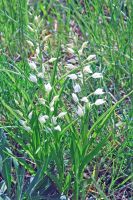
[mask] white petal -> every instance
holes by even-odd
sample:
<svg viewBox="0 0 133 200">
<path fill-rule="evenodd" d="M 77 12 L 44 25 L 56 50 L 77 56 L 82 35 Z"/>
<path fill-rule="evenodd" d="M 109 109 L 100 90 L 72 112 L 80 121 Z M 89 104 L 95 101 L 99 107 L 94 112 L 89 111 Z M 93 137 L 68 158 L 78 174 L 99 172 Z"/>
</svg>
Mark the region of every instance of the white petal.
<svg viewBox="0 0 133 200">
<path fill-rule="evenodd" d="M 68 53 L 73 54 L 74 54 L 74 50 L 73 49 L 68 47 L 67 50 Z"/>
<path fill-rule="evenodd" d="M 57 58 L 51 58 L 49 61 L 49 63 L 51 63 L 57 60 Z"/>
<path fill-rule="evenodd" d="M 87 67 L 86 65 L 83 69 L 83 72 L 86 73 L 92 73 L 92 71 L 89 65 Z"/>
<path fill-rule="evenodd" d="M 57 96 L 54 96 L 52 101 L 54 101 L 54 102 L 58 100 L 59 96 L 60 95 L 55 95 Z"/>
<path fill-rule="evenodd" d="M 88 43 L 88 41 L 87 41 L 83 43 L 81 48 L 83 49 L 87 47 Z"/>
<path fill-rule="evenodd" d="M 45 83 L 45 88 L 46 92 L 50 93 L 49 92 L 53 89 L 52 88 L 50 84 L 50 83 L 46 84 Z"/>
<path fill-rule="evenodd" d="M 68 42 L 67 47 L 72 48 L 73 48 L 74 44 L 73 46 L 73 43 L 69 43 Z"/>
<path fill-rule="evenodd" d="M 85 60 L 89 61 L 94 60 L 96 59 L 96 55 L 95 54 L 93 55 L 89 55 L 87 59 Z"/>
<path fill-rule="evenodd" d="M 38 56 L 40 52 L 39 45 L 36 49 L 36 55 Z"/>
<path fill-rule="evenodd" d="M 100 95 L 104 94 L 103 89 L 101 88 L 99 88 L 95 90 L 94 95 Z"/>
<path fill-rule="evenodd" d="M 78 54 L 81 55 L 83 54 L 83 48 L 81 48 L 80 50 L 79 48 Z"/>
<path fill-rule="evenodd" d="M 49 118 L 48 115 L 40 115 L 38 119 L 41 124 L 45 123 L 48 118 Z"/>
<path fill-rule="evenodd" d="M 48 115 L 44 115 L 44 116 L 46 120 L 50 118 L 49 117 Z"/>
<path fill-rule="evenodd" d="M 77 103 L 79 100 L 76 94 L 74 93 L 72 93 L 72 97 L 75 102 Z"/>
<path fill-rule="evenodd" d="M 45 105 L 45 101 L 46 103 L 45 99 L 41 98 L 38 98 L 39 103 L 43 105 Z"/>
<path fill-rule="evenodd" d="M 71 70 L 77 68 L 72 64 L 66 64 L 65 66 L 66 68 Z"/>
<path fill-rule="evenodd" d="M 54 111 L 54 107 L 52 107 L 54 106 L 50 107 L 50 111 L 53 112 Z"/>
<path fill-rule="evenodd" d="M 64 117 L 67 113 L 68 112 L 61 112 L 58 116 L 58 118 L 60 118 Z"/>
<path fill-rule="evenodd" d="M 51 34 L 50 34 L 46 36 L 45 36 L 43 40 L 43 41 L 47 41 L 51 36 Z"/>
<path fill-rule="evenodd" d="M 77 75 L 75 74 L 69 74 L 68 77 L 73 80 L 76 80 L 77 79 Z"/>
<path fill-rule="evenodd" d="M 96 106 L 104 104 L 106 101 L 102 99 L 97 99 L 95 103 L 95 105 L 98 105 Z"/>
<path fill-rule="evenodd" d="M 77 93 L 81 92 L 81 88 L 79 84 L 77 84 L 73 86 L 75 94 L 76 93 Z"/>
<path fill-rule="evenodd" d="M 36 62 L 29 62 L 29 65 L 32 70 L 36 70 L 37 68 L 36 64 L 34 63 Z"/>
<path fill-rule="evenodd" d="M 29 119 L 33 118 L 32 117 L 33 112 L 31 111 L 28 116 Z"/>
<path fill-rule="evenodd" d="M 88 103 L 88 98 L 86 97 L 84 97 L 80 100 L 83 102 Z"/>
<path fill-rule="evenodd" d="M 37 83 L 37 77 L 35 75 L 31 74 L 30 75 L 29 80 L 34 83 Z"/>
<path fill-rule="evenodd" d="M 38 77 L 43 79 L 44 77 L 44 73 L 41 72 L 37 74 Z"/>
<path fill-rule="evenodd" d="M 55 126 L 57 123 L 57 117 L 53 116 L 52 117 L 51 121 Z"/>
<path fill-rule="evenodd" d="M 23 126 L 25 126 L 26 125 L 26 121 L 22 120 L 19 120 L 19 123 Z"/>
<path fill-rule="evenodd" d="M 82 107 L 80 106 L 78 106 L 77 114 L 81 117 L 84 115 L 84 111 Z"/>
<path fill-rule="evenodd" d="M 102 73 L 94 73 L 92 76 L 92 78 L 103 78 L 103 77 Z"/>
<path fill-rule="evenodd" d="M 77 62 L 76 58 L 71 58 L 73 59 L 69 59 L 68 62 L 74 64 L 78 63 Z"/>
<path fill-rule="evenodd" d="M 27 132 L 31 131 L 31 128 L 29 126 L 25 126 L 23 127 Z"/>
<path fill-rule="evenodd" d="M 58 124 L 55 128 L 54 126 L 54 130 L 61 132 L 61 128 Z"/>
<path fill-rule="evenodd" d="M 58 94 L 56 97 L 55 95 L 50 103 L 50 107 L 53 107 L 55 102 L 58 100 L 59 96 Z"/>
</svg>

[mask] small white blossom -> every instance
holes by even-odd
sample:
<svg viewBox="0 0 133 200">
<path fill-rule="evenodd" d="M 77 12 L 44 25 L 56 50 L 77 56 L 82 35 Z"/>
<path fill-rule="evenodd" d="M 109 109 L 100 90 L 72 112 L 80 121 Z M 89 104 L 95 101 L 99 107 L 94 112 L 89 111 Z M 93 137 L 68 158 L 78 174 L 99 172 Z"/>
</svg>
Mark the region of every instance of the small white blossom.
<svg viewBox="0 0 133 200">
<path fill-rule="evenodd" d="M 77 75 L 75 74 L 69 74 L 68 77 L 73 80 L 76 80 L 77 79 Z"/>
<path fill-rule="evenodd" d="M 123 125 L 124 123 L 121 121 L 120 121 L 114 125 L 116 125 L 116 127 L 119 127 Z"/>
<path fill-rule="evenodd" d="M 37 78 L 34 74 L 30 74 L 29 80 L 34 83 L 37 83 Z"/>
<path fill-rule="evenodd" d="M 50 83 L 46 84 L 45 83 L 45 88 L 46 92 L 50 93 L 49 92 L 53 89 L 52 88 L 50 84 Z"/>
<path fill-rule="evenodd" d="M 41 98 L 38 98 L 39 103 L 43 105 L 45 105 L 45 101 L 46 103 L 45 99 Z"/>
<path fill-rule="evenodd" d="M 28 126 L 23 126 L 23 127 L 27 132 L 31 131 L 31 128 Z"/>
<path fill-rule="evenodd" d="M 57 60 L 57 58 L 52 57 L 54 58 L 49 59 L 49 63 L 51 63 Z"/>
<path fill-rule="evenodd" d="M 29 62 L 29 65 L 32 70 L 36 70 L 37 68 L 36 64 L 34 63 L 36 62 Z"/>
<path fill-rule="evenodd" d="M 46 36 L 45 36 L 43 40 L 43 41 L 47 41 L 51 36 L 51 34 L 50 34 Z"/>
<path fill-rule="evenodd" d="M 61 132 L 61 128 L 58 124 L 55 128 L 54 126 L 54 130 Z"/>
<path fill-rule="evenodd" d="M 87 41 L 83 43 L 81 48 L 83 49 L 87 47 L 88 42 Z"/>
<path fill-rule="evenodd" d="M 94 73 L 93 75 L 92 73 L 92 78 L 103 78 L 103 77 L 102 73 Z"/>
<path fill-rule="evenodd" d="M 44 115 L 44 116 L 46 120 L 50 118 L 49 117 L 48 115 Z"/>
<path fill-rule="evenodd" d="M 86 73 L 92 73 L 92 71 L 89 65 L 87 67 L 86 65 L 83 69 L 83 72 Z"/>
<path fill-rule="evenodd" d="M 48 118 L 49 118 L 48 115 L 40 115 L 38 119 L 41 124 L 45 123 Z"/>
<path fill-rule="evenodd" d="M 57 117 L 53 116 L 52 116 L 51 121 L 55 126 L 57 123 Z"/>
<path fill-rule="evenodd" d="M 31 128 L 25 124 L 27 124 L 27 122 L 23 120 L 19 120 L 19 123 L 23 126 L 24 130 L 28 131 L 27 132 L 31 131 Z"/>
<path fill-rule="evenodd" d="M 74 64 L 78 63 L 77 62 L 76 58 L 71 58 L 73 59 L 69 59 L 68 62 Z"/>
<path fill-rule="evenodd" d="M 83 49 L 81 49 L 83 48 L 79 49 L 78 54 L 81 56 L 83 53 Z"/>
<path fill-rule="evenodd" d="M 86 97 L 84 97 L 80 100 L 83 102 L 88 103 L 88 98 Z"/>
<path fill-rule="evenodd" d="M 101 105 L 105 103 L 106 101 L 102 99 L 97 99 L 94 104 L 98 106 L 99 105 Z"/>
<path fill-rule="evenodd" d="M 58 100 L 59 96 L 60 95 L 55 95 L 57 96 L 54 96 L 52 101 L 54 102 Z"/>
<path fill-rule="evenodd" d="M 55 95 L 50 103 L 50 107 L 53 107 L 55 102 L 58 100 L 59 96 L 58 94 L 56 97 Z"/>
<path fill-rule="evenodd" d="M 71 70 L 76 68 L 75 67 L 73 64 L 69 64 L 69 63 L 65 65 L 66 68 Z"/>
<path fill-rule="evenodd" d="M 67 113 L 68 112 L 61 112 L 58 116 L 58 118 L 60 118 L 64 117 Z"/>
<path fill-rule="evenodd" d="M 67 197 L 66 196 L 62 194 L 59 200 L 67 200 Z"/>
<path fill-rule="evenodd" d="M 36 49 L 36 55 L 38 56 L 40 53 L 39 45 Z"/>
<path fill-rule="evenodd" d="M 69 43 L 68 42 L 67 47 L 72 48 L 74 47 L 73 43 Z"/>
<path fill-rule="evenodd" d="M 79 100 L 76 94 L 74 93 L 72 93 L 72 97 L 75 102 L 77 103 Z"/>
<path fill-rule="evenodd" d="M 78 106 L 77 114 L 81 117 L 84 115 L 84 111 L 82 107 L 80 106 Z"/>
<path fill-rule="evenodd" d="M 95 60 L 96 59 L 96 55 L 95 54 L 93 55 L 89 55 L 86 60 L 88 61 Z"/>
<path fill-rule="evenodd" d="M 54 111 L 54 107 L 52 107 L 54 106 L 50 107 L 50 111 L 53 112 Z"/>
<path fill-rule="evenodd" d="M 102 88 L 98 88 L 98 90 L 97 88 L 93 94 L 96 95 L 101 95 L 105 93 Z"/>
<path fill-rule="evenodd" d="M 74 54 L 74 50 L 73 49 L 68 47 L 67 50 L 68 53 L 73 54 Z"/>
<path fill-rule="evenodd" d="M 19 122 L 22 126 L 26 126 L 26 121 L 22 120 L 19 120 Z"/>
<path fill-rule="evenodd" d="M 37 74 L 38 77 L 43 79 L 44 78 L 44 74 L 45 73 L 41 72 Z"/>
<path fill-rule="evenodd" d="M 80 56 L 81 54 L 82 56 L 84 48 L 86 48 L 88 43 L 89 42 L 84 42 L 82 45 L 82 46 L 79 50 L 78 52 Z"/>
<path fill-rule="evenodd" d="M 81 92 L 81 88 L 79 84 L 76 84 L 72 87 L 74 88 L 74 92 L 77 93 Z"/>
<path fill-rule="evenodd" d="M 38 119 L 41 124 L 45 123 L 46 122 L 46 118 L 45 120 L 44 116 L 39 116 L 39 118 Z"/>
<path fill-rule="evenodd" d="M 31 111 L 28 116 L 29 119 L 33 118 L 32 117 L 33 112 Z"/>
</svg>

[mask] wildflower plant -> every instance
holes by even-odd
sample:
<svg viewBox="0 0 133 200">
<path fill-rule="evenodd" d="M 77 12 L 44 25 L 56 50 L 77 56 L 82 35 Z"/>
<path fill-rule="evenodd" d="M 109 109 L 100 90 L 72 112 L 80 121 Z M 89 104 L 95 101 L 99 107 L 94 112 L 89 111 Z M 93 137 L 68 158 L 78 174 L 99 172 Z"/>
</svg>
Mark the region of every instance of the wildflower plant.
<svg viewBox="0 0 133 200">
<path fill-rule="evenodd" d="M 51 53 L 53 47 L 50 43 L 51 35 L 45 35 L 45 30 L 42 44 L 35 44 L 26 39 L 26 42 L 31 48 L 35 48 L 34 53 L 34 57 L 29 58 L 19 66 L 15 64 L 14 68 L 9 70 L 5 70 L 3 74 L 6 83 L 6 87 L 11 98 L 9 99 L 4 95 L 0 96 L 3 109 L 3 114 L 7 120 L 6 125 L 11 125 L 16 128 L 11 129 L 5 128 L 9 136 L 14 142 L 19 144 L 20 149 L 14 148 L 16 155 L 8 151 L 6 153 L 23 165 L 33 176 L 37 170 L 41 178 L 45 174 L 50 177 L 56 185 L 60 193 L 67 196 L 71 190 L 73 200 L 85 199 L 83 198 L 89 184 L 84 181 L 84 172 L 88 165 L 96 158 L 100 151 L 106 144 L 111 136 L 110 130 L 107 134 L 101 134 L 102 130 L 115 109 L 128 95 L 109 108 L 108 105 L 106 88 L 103 82 L 104 78 L 104 74 L 100 67 L 97 66 L 97 55 L 88 53 L 89 51 L 88 40 L 77 46 L 77 39 L 76 34 L 71 40 L 71 32 L 67 44 L 62 44 L 58 43 L 56 51 Z M 42 23 L 39 17 L 35 17 L 35 21 L 38 26 Z M 41 59 L 45 54 L 47 54 L 47 58 Z M 70 59 L 66 60 L 67 55 Z M 44 48 L 40 45 L 44 44 Z"/>
</svg>

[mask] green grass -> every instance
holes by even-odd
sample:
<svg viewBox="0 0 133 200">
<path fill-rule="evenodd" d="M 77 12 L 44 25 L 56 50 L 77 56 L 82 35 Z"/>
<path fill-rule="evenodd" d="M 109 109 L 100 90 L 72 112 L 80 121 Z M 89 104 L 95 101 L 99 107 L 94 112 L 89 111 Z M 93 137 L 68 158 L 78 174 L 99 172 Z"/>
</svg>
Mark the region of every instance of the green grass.
<svg viewBox="0 0 133 200">
<path fill-rule="evenodd" d="M 68 198 L 75 200 L 85 199 L 91 197 L 95 199 L 118 199 L 119 196 L 128 195 L 124 197 L 131 200 L 132 168 L 131 160 L 132 152 L 133 102 L 133 80 L 132 76 L 133 72 L 132 58 L 133 5 L 132 1 L 107 0 L 83 1 L 67 1 L 63 3 L 54 0 L 48 1 L 32 1 L 28 4 L 26 0 L 20 1 L 21 0 L 9 1 L 5 0 L 0 3 L 0 89 L 0 175 L 1 179 L 0 186 L 0 199 L 7 199 L 28 200 L 33 199 L 49 199 L 48 195 L 55 200 L 64 195 Z M 78 99 L 72 99 L 75 84 L 79 84 L 81 88 L 81 92 L 77 93 Z M 93 92 L 98 88 L 103 88 L 105 94 L 95 95 Z M 106 102 L 98 107 L 94 104 L 97 99 L 102 99 Z M 102 73 L 103 78 L 94 78 L 90 77 L 95 73 Z M 69 69 L 65 66 L 72 60 L 74 69 Z M 85 66 L 90 66 L 92 73 L 85 73 Z M 75 80 L 70 80 L 71 73 L 79 77 Z M 81 101 L 83 97 L 87 97 L 88 102 Z M 60 118 L 59 114 L 63 112 L 64 116 Z M 32 60 L 32 66 L 36 69 L 31 69 L 30 64 Z M 91 60 L 90 55 L 96 55 Z M 30 74 L 35 76 L 30 80 Z M 45 105 L 40 102 L 43 98 Z M 81 54 L 82 45 L 85 45 Z M 54 61 L 49 60 L 56 57 Z"/>
</svg>

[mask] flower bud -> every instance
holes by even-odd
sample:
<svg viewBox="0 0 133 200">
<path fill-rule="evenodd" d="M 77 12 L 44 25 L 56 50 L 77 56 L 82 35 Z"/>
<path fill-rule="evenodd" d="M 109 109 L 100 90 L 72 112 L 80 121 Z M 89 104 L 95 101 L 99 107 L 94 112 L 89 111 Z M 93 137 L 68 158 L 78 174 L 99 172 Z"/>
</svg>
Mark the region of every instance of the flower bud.
<svg viewBox="0 0 133 200">
<path fill-rule="evenodd" d="M 46 84 L 45 83 L 45 88 L 46 92 L 50 93 L 49 92 L 53 89 L 52 88 L 50 84 L 50 83 Z"/>
<path fill-rule="evenodd" d="M 54 126 L 54 130 L 61 132 L 61 128 L 58 124 L 55 128 Z"/>
<path fill-rule="evenodd" d="M 80 106 L 78 106 L 77 114 L 81 117 L 84 115 L 84 112 L 82 107 Z"/>
<path fill-rule="evenodd" d="M 102 99 L 97 99 L 94 104 L 97 106 L 104 104 L 106 101 Z"/>
<path fill-rule="evenodd" d="M 30 74 L 29 80 L 34 83 L 37 83 L 37 78 L 34 74 Z"/>
<path fill-rule="evenodd" d="M 76 94 L 74 93 L 72 93 L 72 97 L 75 102 L 77 103 L 79 100 Z"/>
<path fill-rule="evenodd" d="M 103 77 L 102 73 L 94 73 L 93 75 L 92 73 L 92 78 L 103 78 Z"/>
</svg>

